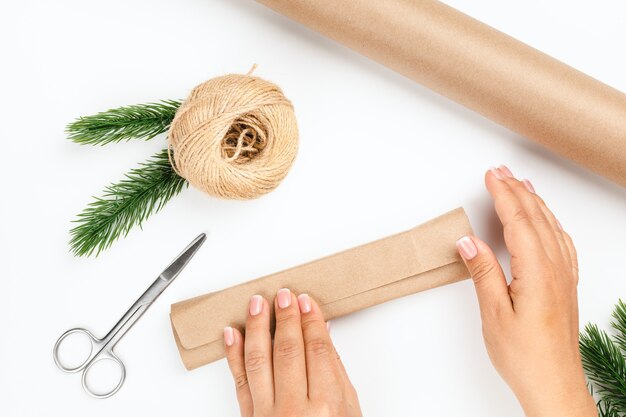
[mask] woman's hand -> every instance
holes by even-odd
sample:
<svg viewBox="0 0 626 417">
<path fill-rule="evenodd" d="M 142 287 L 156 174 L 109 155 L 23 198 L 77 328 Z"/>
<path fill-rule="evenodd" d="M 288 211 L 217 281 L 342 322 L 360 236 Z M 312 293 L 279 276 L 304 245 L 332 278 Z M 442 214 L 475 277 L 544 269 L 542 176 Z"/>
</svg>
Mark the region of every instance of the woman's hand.
<svg viewBox="0 0 626 417">
<path fill-rule="evenodd" d="M 362 417 L 356 392 L 352 386 L 330 338 L 327 327 L 317 303 L 304 293 L 297 297 L 287 289 L 280 289 L 274 301 L 276 327 L 273 346 L 270 331 L 270 307 L 267 301 L 256 294 L 250 301 L 245 337 L 237 330 L 228 326 L 224 331 L 224 340 L 229 366 L 235 382 L 242 417 Z"/>
<path fill-rule="evenodd" d="M 464 237 L 457 242 L 457 247 L 473 278 L 479 302 L 486 348 L 496 369 L 513 390 L 528 417 L 597 416 L 595 404 L 587 390 L 578 347 L 579 328 L 578 323 L 577 288 L 578 275 L 576 250 L 571 239 L 534 189 L 528 180 L 518 181 L 505 166 L 488 171 L 485 179 L 487 188 L 494 200 L 496 212 L 502 223 L 505 242 L 511 256 L 511 283 L 507 285 L 505 276 L 492 250 L 482 241 L 474 236 Z"/>
</svg>

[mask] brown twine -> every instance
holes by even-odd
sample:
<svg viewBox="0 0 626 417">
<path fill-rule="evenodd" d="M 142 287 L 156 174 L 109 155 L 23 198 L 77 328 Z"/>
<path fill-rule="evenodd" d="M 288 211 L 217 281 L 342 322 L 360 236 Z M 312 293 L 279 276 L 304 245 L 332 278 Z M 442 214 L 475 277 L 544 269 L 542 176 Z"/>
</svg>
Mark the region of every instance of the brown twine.
<svg viewBox="0 0 626 417">
<path fill-rule="evenodd" d="M 191 185 L 214 196 L 230 199 L 252 199 L 269 192 L 276 188 L 287 174 L 296 156 L 298 145 L 298 130 L 292 105 L 277 85 L 252 75 L 253 67 L 247 75 L 232 74 L 212 79 L 194 88 L 178 110 L 172 122 L 168 136 L 168 148 L 170 152 L 170 161 L 176 172 L 189 181 Z"/>
</svg>

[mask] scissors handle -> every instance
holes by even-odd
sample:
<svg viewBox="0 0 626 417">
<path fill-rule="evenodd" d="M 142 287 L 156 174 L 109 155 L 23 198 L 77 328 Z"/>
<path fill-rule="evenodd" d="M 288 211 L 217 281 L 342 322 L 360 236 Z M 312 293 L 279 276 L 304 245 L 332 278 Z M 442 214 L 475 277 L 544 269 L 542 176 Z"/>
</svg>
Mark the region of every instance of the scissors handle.
<svg viewBox="0 0 626 417">
<path fill-rule="evenodd" d="M 74 373 L 82 371 L 82 386 L 86 393 L 95 398 L 103 399 L 114 395 L 121 387 L 125 381 L 126 373 L 125 366 L 119 358 L 111 349 L 107 347 L 105 341 L 97 338 L 88 330 L 83 328 L 75 328 L 67 331 L 61 335 L 55 344 L 53 351 L 53 358 L 58 368 L 67 373 Z M 95 364 L 104 360 L 110 360 L 117 364 L 120 369 L 120 378 L 116 386 L 108 392 L 98 392 L 93 390 L 88 383 L 87 376 L 90 371 Z M 90 351 L 82 363 L 76 366 L 69 366 L 62 361 L 59 354 L 59 350 L 66 338 L 74 334 L 81 334 L 86 335 L 90 343 Z"/>
</svg>

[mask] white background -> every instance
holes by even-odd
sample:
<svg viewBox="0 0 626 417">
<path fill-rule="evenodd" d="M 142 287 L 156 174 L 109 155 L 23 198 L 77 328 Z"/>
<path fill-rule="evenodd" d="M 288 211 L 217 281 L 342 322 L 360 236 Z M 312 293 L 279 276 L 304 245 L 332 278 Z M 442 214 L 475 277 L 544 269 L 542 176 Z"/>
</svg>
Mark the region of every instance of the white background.
<svg viewBox="0 0 626 417">
<path fill-rule="evenodd" d="M 170 303 L 247 280 L 406 229 L 462 204 L 467 209 L 477 234 L 489 241 L 506 261 L 491 205 L 483 186 L 483 172 L 492 164 L 507 163 L 518 176 L 530 178 L 577 243 L 581 266 L 580 301 L 581 325 L 591 320 L 606 327 L 613 304 L 626 293 L 625 273 L 626 190 L 551 154 L 515 134 L 341 46 L 315 34 L 249 0 L 139 0 L 4 2 L 0 9 L 2 182 L 0 202 L 0 281 L 0 416 L 154 415 L 238 416 L 232 383 L 224 360 L 188 373 L 181 364 L 171 334 L 168 317 Z M 98 258 L 75 258 L 68 253 L 69 222 L 112 180 L 165 146 L 165 138 L 97 147 L 79 146 L 64 139 L 64 126 L 76 117 L 122 105 L 168 98 L 184 98 L 190 88 L 208 78 L 230 72 L 246 73 L 254 62 L 259 65 L 256 74 L 279 84 L 295 105 L 301 133 L 300 154 L 289 176 L 275 192 L 252 202 L 218 201 L 189 188 L 162 211 Z M 470 280 L 385 304 L 333 322 L 332 335 L 359 393 L 365 416 L 452 415 L 477 416 L 522 416 L 515 399 L 491 366 L 483 346 L 477 304 Z M 613 0 L 589 2 L 560 0 L 513 2 L 450 0 L 452 5 L 620 89 L 626 91 L 625 3 Z M 174 255 L 202 230 L 210 237 L 195 259 L 116 349 L 129 370 L 126 384 L 116 396 L 105 401 L 93 400 L 82 392 L 78 375 L 66 375 L 55 369 L 50 352 L 57 337 L 69 327 L 85 326 L 102 336 Z"/>
</svg>

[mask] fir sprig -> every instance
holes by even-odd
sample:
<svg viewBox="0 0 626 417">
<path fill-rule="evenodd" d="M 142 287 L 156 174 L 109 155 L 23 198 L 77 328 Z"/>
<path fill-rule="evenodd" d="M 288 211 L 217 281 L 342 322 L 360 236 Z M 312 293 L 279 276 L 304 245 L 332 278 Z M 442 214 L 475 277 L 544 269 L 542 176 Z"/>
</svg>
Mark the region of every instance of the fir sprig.
<svg viewBox="0 0 626 417">
<path fill-rule="evenodd" d="M 584 331 L 580 336 L 580 350 L 584 368 L 589 379 L 597 389 L 601 399 L 600 405 L 605 407 L 599 410 L 609 416 L 617 414 L 626 414 L 626 359 L 620 347 L 619 336 L 623 340 L 624 333 L 621 333 L 625 328 L 621 322 L 625 308 L 624 304 L 620 301 L 614 313 L 615 321 L 611 324 L 620 333 L 614 342 L 605 331 L 599 329 L 595 324 L 587 324 Z"/>
<path fill-rule="evenodd" d="M 96 256 L 103 250 L 107 249 L 119 236 L 126 236 L 132 227 L 136 225 L 141 227 L 144 220 L 152 214 L 158 212 L 172 197 L 176 195 L 188 184 L 186 180 L 175 173 L 170 163 L 167 150 L 163 150 L 126 174 L 124 179 L 105 188 L 103 196 L 94 200 L 78 217 L 75 222 L 79 224 L 70 231 L 71 237 L 70 245 L 73 253 L 79 256 L 89 256 L 95 252 Z"/>
<path fill-rule="evenodd" d="M 612 406 L 610 402 L 601 400 L 597 404 L 597 408 L 599 413 L 599 417 L 621 417 L 619 413 L 616 408 Z"/>
<path fill-rule="evenodd" d="M 626 304 L 620 300 L 617 304 L 613 313 L 613 319 L 611 325 L 615 331 L 615 340 L 622 350 L 622 351 L 626 353 Z"/>
<path fill-rule="evenodd" d="M 596 403 L 598 413 L 598 417 L 622 417 L 614 406 L 610 402 L 606 400 L 600 399 Z M 588 387 L 592 396 L 594 395 L 594 387 L 592 383 L 588 383 Z"/>
<path fill-rule="evenodd" d="M 70 140 L 80 144 L 103 145 L 114 142 L 127 141 L 131 139 L 139 139 L 148 140 L 168 130 L 176 111 L 181 106 L 181 101 L 175 100 L 163 100 L 159 102 L 125 106 L 120 108 L 112 109 L 89 116 L 79 118 L 67 126 L 66 131 Z"/>
</svg>

